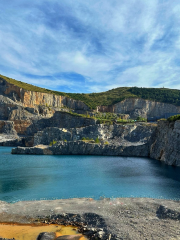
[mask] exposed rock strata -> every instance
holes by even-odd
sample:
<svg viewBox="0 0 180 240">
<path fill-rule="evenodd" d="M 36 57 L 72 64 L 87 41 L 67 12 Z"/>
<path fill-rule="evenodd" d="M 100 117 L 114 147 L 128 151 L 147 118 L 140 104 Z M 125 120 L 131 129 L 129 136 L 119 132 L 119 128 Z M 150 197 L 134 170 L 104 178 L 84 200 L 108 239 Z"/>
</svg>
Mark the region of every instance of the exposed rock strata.
<svg viewBox="0 0 180 240">
<path fill-rule="evenodd" d="M 128 141 L 131 142 L 142 142 L 146 143 L 151 139 L 154 134 L 156 130 L 156 124 L 141 123 L 132 124 L 122 125 L 123 124 L 115 125 L 109 125 L 99 124 L 78 128 L 71 128 L 67 129 L 63 128 L 54 128 L 52 127 L 46 128 L 42 131 L 38 131 L 34 136 L 34 145 L 38 145 L 40 144 L 47 145 L 54 140 L 55 141 L 65 141 L 63 140 L 71 141 L 75 141 L 80 140 L 83 138 L 94 139 L 98 138 L 101 140 L 116 144 Z"/>
<path fill-rule="evenodd" d="M 98 155 L 117 156 L 135 156 L 148 157 L 149 152 L 149 148 L 147 143 L 141 143 L 143 142 L 135 143 L 125 142 L 122 144 L 116 145 L 110 144 L 98 144 L 80 141 L 65 142 L 61 141 L 52 146 L 38 146 L 27 148 L 23 147 L 19 147 L 12 149 L 12 154 L 31 154 L 44 155 L 42 154 L 50 155 L 54 154 L 55 155 Z"/>
<path fill-rule="evenodd" d="M 0 111 L 0 119 L 6 119 L 13 120 L 13 118 L 18 119 L 23 119 L 33 117 L 30 113 L 34 115 L 39 114 L 45 115 L 49 117 L 53 115 L 54 111 L 54 108 L 60 108 L 65 107 L 73 109 L 82 112 L 90 110 L 88 106 L 84 103 L 78 100 L 76 100 L 63 96 L 55 95 L 46 93 L 29 91 L 9 83 L 2 78 L 0 78 Z M 110 106 L 100 106 L 96 109 L 101 112 L 109 112 L 125 114 L 129 114 L 133 118 L 140 116 L 147 118 L 159 116 L 169 113 L 180 113 L 180 107 L 170 104 L 158 102 L 136 98 L 130 98 Z M 9 109 L 3 109 L 2 98 L 8 108 Z M 12 109 L 14 111 L 11 113 Z"/>
<path fill-rule="evenodd" d="M 33 120 L 31 125 L 27 128 L 26 132 L 28 135 L 32 135 L 37 132 L 42 130 L 47 127 L 54 127 L 63 128 L 67 128 L 67 129 L 75 127 L 78 128 L 91 125 L 95 125 L 97 121 L 91 118 L 84 118 L 79 116 L 75 116 L 65 112 L 60 112 L 56 111 L 52 118 L 45 118 L 38 120 Z"/>
<path fill-rule="evenodd" d="M 136 118 L 139 116 L 141 116 L 145 118 L 156 117 L 160 117 L 167 113 L 180 113 L 180 107 L 175 105 L 158 102 L 136 98 L 129 98 L 122 101 L 111 106 L 99 106 L 97 109 L 98 111 L 103 112 L 108 112 L 125 114 L 129 114 L 131 118 Z"/>
<path fill-rule="evenodd" d="M 14 128 L 14 122 L 12 121 L 0 121 L 0 133 L 12 135 L 17 135 L 17 133 L 15 129 Z"/>
<path fill-rule="evenodd" d="M 56 95 L 45 93 L 29 91 L 9 83 L 2 78 L 0 78 L 0 95 L 6 96 L 12 100 L 17 103 L 21 103 L 22 106 L 25 107 L 33 108 L 42 105 L 50 107 L 61 107 L 65 106 L 76 110 L 81 110 L 86 111 L 90 109 L 83 103 L 83 102 L 68 98 L 68 97 Z"/>
<path fill-rule="evenodd" d="M 151 147 L 150 153 L 150 157 L 164 162 L 167 164 L 171 165 L 180 166 L 180 121 L 171 122 L 165 121 L 159 121 L 155 140 Z"/>
<path fill-rule="evenodd" d="M 50 142 L 57 141 L 57 143 L 51 147 L 47 146 L 36 146 L 32 148 L 18 148 L 12 152 L 15 154 L 62 154 L 66 155 L 70 154 L 87 155 L 99 155 L 132 156 L 149 156 L 149 150 L 151 145 L 154 140 L 154 136 L 157 128 L 156 124 L 151 124 L 135 123 L 137 124 L 119 125 L 103 125 L 103 124 L 88 126 L 80 128 L 71 128 L 67 129 L 61 128 L 47 128 L 42 131 L 39 131 L 34 137 L 34 145 L 49 145 Z M 85 138 L 94 139 L 99 138 L 102 144 L 97 144 L 90 142 L 80 141 L 83 137 Z M 64 140 L 68 141 L 70 142 L 64 142 Z"/>
<path fill-rule="evenodd" d="M 114 126 L 99 125 L 89 126 L 83 128 L 75 129 L 46 128 L 45 130 L 36 134 L 35 133 L 34 144 L 40 144 L 47 145 L 54 140 L 59 142 L 52 146 L 28 148 L 20 148 L 14 149 L 12 153 L 21 154 L 62 154 L 95 155 L 104 155 L 127 156 L 135 156 L 150 157 L 164 162 L 169 165 L 180 166 L 180 121 L 173 122 L 169 123 L 168 121 L 159 121 L 158 126 L 149 124 L 116 125 Z M 92 142 L 78 141 L 84 137 L 86 137 L 95 139 L 97 137 L 101 140 L 101 144 L 95 144 Z M 104 144 L 106 140 L 108 144 Z M 69 142 L 62 142 L 66 140 Z"/>
<path fill-rule="evenodd" d="M 32 147 L 34 144 L 34 138 L 32 137 L 20 137 L 16 135 L 2 134 L 0 136 L 0 146 L 4 146 L 15 147 L 19 146 Z"/>
<path fill-rule="evenodd" d="M 1 145 L 6 145 L 7 140 L 8 142 L 8 147 L 11 140 L 12 142 L 12 138 L 10 135 L 15 135 L 17 139 L 17 135 L 22 138 L 26 138 L 33 137 L 35 133 L 49 127 L 63 128 L 67 128 L 67 129 L 71 128 L 75 126 L 80 128 L 85 126 L 94 125 L 96 124 L 96 120 L 89 118 L 85 118 L 78 116 L 73 115 L 65 112 L 57 112 L 50 118 L 41 118 L 22 120 L 17 120 L 11 121 L 1 120 L 0 123 L 0 135 L 5 134 L 9 134 L 9 140 L 7 137 L 5 138 L 3 137 L 4 141 L 1 141 Z M 13 142 L 12 146 L 17 146 L 17 144 Z M 53 135 L 56 132 L 53 132 L 53 134 L 51 134 L 54 140 Z M 19 145 L 22 146 L 22 144 Z M 32 146 L 31 143 L 30 146 Z"/>
</svg>

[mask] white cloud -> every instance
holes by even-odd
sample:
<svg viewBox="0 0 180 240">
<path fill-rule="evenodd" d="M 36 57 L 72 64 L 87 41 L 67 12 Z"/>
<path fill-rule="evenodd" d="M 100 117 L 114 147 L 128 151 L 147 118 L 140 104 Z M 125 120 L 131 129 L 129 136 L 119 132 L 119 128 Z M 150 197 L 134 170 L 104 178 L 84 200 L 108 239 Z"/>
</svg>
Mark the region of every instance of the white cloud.
<svg viewBox="0 0 180 240">
<path fill-rule="evenodd" d="M 51 81 L 44 77 L 40 84 L 51 88 L 54 78 L 54 86 L 58 88 L 65 87 L 63 89 L 68 92 L 71 87 L 75 91 L 81 79 L 73 79 L 66 77 L 59 78 L 53 77 L 59 73 L 65 72 L 76 73 L 84 77 L 84 91 L 102 91 L 111 88 L 122 86 L 132 86 L 157 87 L 162 85 L 166 87 L 179 88 L 179 84 L 176 80 L 180 72 L 176 62 L 179 56 L 180 46 L 179 34 L 180 26 L 180 2 L 176 0 L 172 1 L 169 0 L 165 1 L 152 0 L 150 1 L 138 0 L 121 1 L 115 0 L 110 1 L 106 0 L 93 0 L 89 1 L 79 0 L 75 1 L 69 0 L 62 2 L 55 0 L 40 1 L 30 0 L 24 1 L 22 0 L 10 1 L 1 0 L 0 5 L 0 73 L 14 78 L 32 83 L 36 82 L 36 78 L 23 76 L 27 75 L 52 76 Z"/>
</svg>

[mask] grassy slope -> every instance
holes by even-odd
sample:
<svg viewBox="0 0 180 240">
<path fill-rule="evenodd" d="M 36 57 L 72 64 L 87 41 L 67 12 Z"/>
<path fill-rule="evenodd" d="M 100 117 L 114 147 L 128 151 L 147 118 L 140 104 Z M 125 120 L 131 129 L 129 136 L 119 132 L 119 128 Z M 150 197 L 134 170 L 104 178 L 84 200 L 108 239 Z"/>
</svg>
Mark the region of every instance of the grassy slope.
<svg viewBox="0 0 180 240">
<path fill-rule="evenodd" d="M 35 86 L 0 75 L 0 79 L 1 78 L 5 79 L 8 82 L 30 91 L 42 92 L 52 94 L 64 96 L 83 101 L 88 106 L 93 109 L 100 105 L 104 105 L 105 106 L 114 104 L 123 100 L 127 98 L 141 98 L 161 102 L 173 104 L 179 106 L 180 106 L 180 90 L 161 88 L 148 88 L 126 87 L 122 87 L 110 90 L 106 92 L 96 93 L 85 94 L 67 93 L 50 90 L 43 88 L 42 88 Z"/>
<path fill-rule="evenodd" d="M 16 79 L 9 78 L 4 76 L 0 74 L 0 78 L 6 80 L 6 81 L 19 87 L 29 91 L 41 92 L 51 94 L 59 95 L 63 96 L 67 96 L 67 94 L 63 92 L 61 92 L 50 90 L 43 88 L 38 87 L 30 84 L 15 80 Z"/>
</svg>

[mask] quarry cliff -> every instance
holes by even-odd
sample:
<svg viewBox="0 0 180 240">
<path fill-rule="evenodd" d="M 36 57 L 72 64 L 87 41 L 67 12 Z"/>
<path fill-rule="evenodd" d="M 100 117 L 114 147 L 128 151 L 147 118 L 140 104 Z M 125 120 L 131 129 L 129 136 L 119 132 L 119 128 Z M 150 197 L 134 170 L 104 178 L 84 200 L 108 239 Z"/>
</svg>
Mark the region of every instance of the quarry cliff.
<svg viewBox="0 0 180 240">
<path fill-rule="evenodd" d="M 77 94 L 58 92 L 40 88 L 35 86 L 20 82 L 0 75 L 0 120 L 23 120 L 37 117 L 37 116 L 41 115 L 49 117 L 53 116 L 55 111 L 64 110 L 68 111 L 70 109 L 78 113 L 85 113 L 89 111 L 106 112 L 125 114 L 129 114 L 130 117 L 135 119 L 139 116 L 146 118 L 162 118 L 169 114 L 176 114 L 180 113 L 180 90 L 160 89 L 126 88 L 119 88 L 102 93 L 86 94 Z"/>
<path fill-rule="evenodd" d="M 66 128 L 48 127 L 34 134 L 34 141 L 32 147 L 18 147 L 12 150 L 12 154 L 42 154 L 67 155 L 71 154 L 76 155 L 96 155 L 119 156 L 149 157 L 163 162 L 169 165 L 180 166 L 180 153 L 179 149 L 180 141 L 180 120 L 171 123 L 167 121 L 159 121 L 158 124 L 144 123 L 140 123 L 124 125 L 112 125 L 110 126 L 102 124 L 97 124 L 76 128 Z M 99 139 L 99 142 L 96 142 L 95 139 Z"/>
<path fill-rule="evenodd" d="M 9 100 L 8 104 L 16 105 L 21 106 L 25 108 L 33 108 L 37 109 L 37 107 L 43 105 L 43 106 L 54 107 L 66 107 L 71 108 L 77 110 L 83 110 L 85 111 L 89 109 L 83 102 L 69 98 L 65 96 L 57 95 L 34 91 L 29 91 L 14 84 L 10 83 L 4 79 L 5 78 L 0 77 L 0 95 L 7 97 Z"/>
<path fill-rule="evenodd" d="M 125 93 L 126 99 L 119 97 L 119 101 L 113 100 L 110 105 L 97 105 L 95 110 L 90 109 L 90 104 L 80 100 L 85 94 L 77 99 L 78 95 L 52 92 L 49 90 L 34 87 L 32 92 L 31 85 L 26 84 L 20 82 L 8 80 L 0 75 L 0 145 L 7 146 L 22 146 L 13 150 L 13 153 L 26 154 L 81 154 L 104 155 L 129 156 L 137 156 L 150 157 L 164 162 L 171 165 L 180 166 L 180 154 L 179 150 L 180 140 L 180 125 L 178 120 L 173 122 L 163 121 L 156 123 L 125 123 L 113 124 L 110 122 L 105 122 L 101 125 L 93 114 L 100 112 L 102 113 L 106 112 L 120 114 L 124 114 L 125 119 L 141 117 L 158 119 L 159 118 L 180 113 L 179 99 L 177 94 L 179 94 L 178 90 L 171 90 L 168 102 L 155 101 L 150 99 L 144 99 L 142 94 L 137 94 L 138 89 L 121 88 Z M 100 100 L 104 93 L 97 95 L 93 95 L 95 100 L 100 96 L 99 104 L 104 102 Z M 176 93 L 176 102 L 170 98 Z M 163 90 L 159 91 L 167 93 L 167 89 Z M 112 95 L 113 99 L 114 90 L 112 90 Z M 85 113 L 83 116 L 78 113 Z M 141 92 L 146 91 L 141 88 Z M 162 95 L 160 100 L 162 100 L 164 95 Z M 94 141 L 98 139 L 98 144 Z M 56 142 L 53 146 L 51 142 Z M 120 90 L 116 90 L 118 94 Z M 150 90 L 151 95 L 152 97 L 152 91 Z"/>
</svg>

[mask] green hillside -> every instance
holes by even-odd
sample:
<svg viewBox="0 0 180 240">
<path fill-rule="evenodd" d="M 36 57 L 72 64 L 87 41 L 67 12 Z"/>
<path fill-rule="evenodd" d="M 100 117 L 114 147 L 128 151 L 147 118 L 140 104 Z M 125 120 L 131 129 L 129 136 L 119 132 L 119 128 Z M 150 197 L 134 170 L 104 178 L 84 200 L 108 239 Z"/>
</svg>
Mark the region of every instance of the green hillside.
<svg viewBox="0 0 180 240">
<path fill-rule="evenodd" d="M 167 103 L 175 105 L 180 106 L 180 90 L 171 89 L 163 88 L 149 88 L 127 87 L 122 87 L 110 90 L 105 92 L 95 93 L 85 94 L 71 93 L 67 93 L 50 90 L 43 88 L 42 88 L 35 86 L 0 75 L 0 77 L 8 82 L 13 84 L 30 91 L 42 92 L 52 94 L 64 96 L 72 98 L 76 100 L 80 100 L 82 101 L 92 109 L 94 109 L 98 106 L 102 105 L 106 106 L 114 104 L 119 102 L 127 98 L 140 98 L 150 100 Z"/>
<path fill-rule="evenodd" d="M 67 96 L 67 94 L 63 92 L 60 92 L 47 89 L 38 87 L 30 84 L 19 81 L 8 77 L 4 76 L 0 74 L 0 79 L 3 79 L 10 83 L 15 85 L 26 90 L 30 91 L 41 92 L 51 94 L 59 95 L 63 96 Z"/>
</svg>

